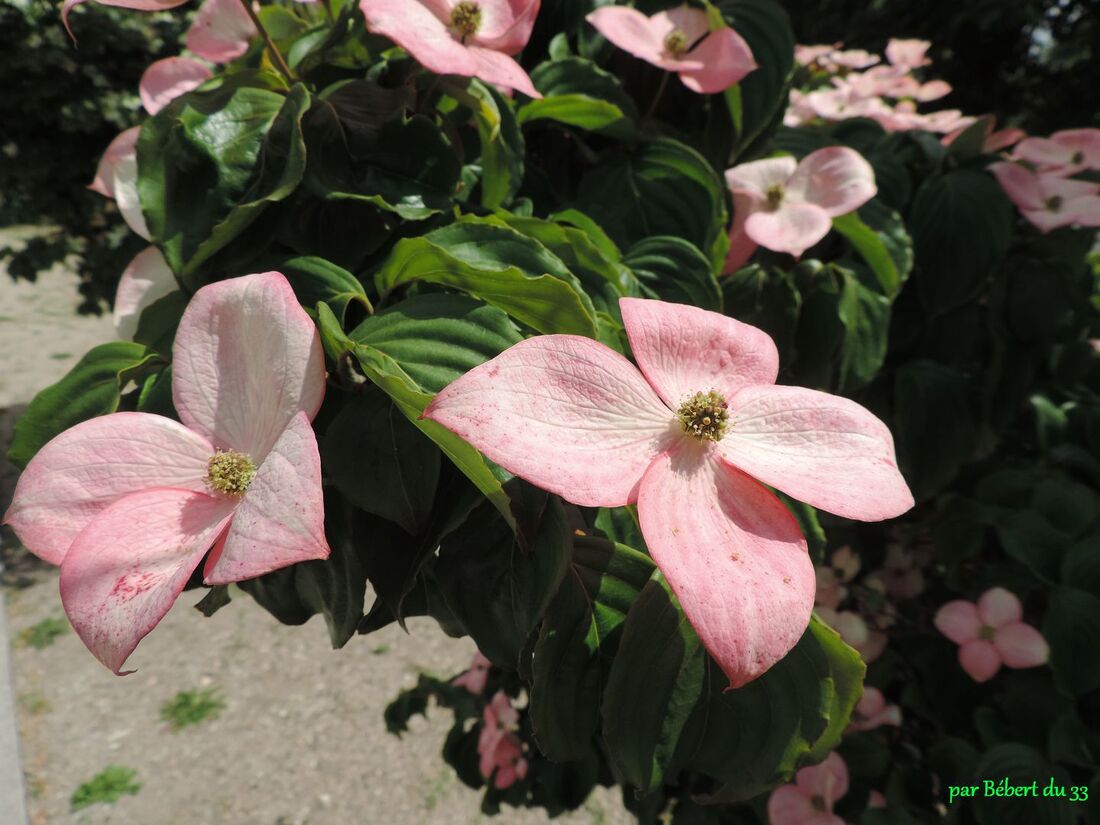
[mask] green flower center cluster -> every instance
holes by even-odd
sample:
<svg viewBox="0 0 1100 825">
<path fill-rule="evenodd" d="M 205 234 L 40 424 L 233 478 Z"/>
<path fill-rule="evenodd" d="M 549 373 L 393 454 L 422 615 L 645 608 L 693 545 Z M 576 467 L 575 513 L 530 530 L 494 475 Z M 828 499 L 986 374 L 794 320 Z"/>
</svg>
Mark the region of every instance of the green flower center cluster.
<svg viewBox="0 0 1100 825">
<path fill-rule="evenodd" d="M 729 419 L 728 406 L 724 397 L 718 392 L 712 390 L 708 392 L 698 392 L 683 403 L 677 414 L 684 432 L 700 440 L 718 441 L 723 437 Z"/>
<path fill-rule="evenodd" d="M 478 3 L 468 0 L 463 0 L 453 7 L 451 15 L 451 24 L 462 39 L 475 35 L 479 31 L 482 21 L 482 12 Z"/>
<path fill-rule="evenodd" d="M 1063 198 L 1060 196 L 1053 196 L 1046 201 L 1046 205 L 1047 209 L 1053 212 L 1056 212 L 1060 210 L 1063 204 Z"/>
<path fill-rule="evenodd" d="M 241 495 L 245 493 L 257 472 L 256 466 L 248 455 L 230 450 L 218 450 L 208 463 L 207 483 L 214 489 L 220 492 L 231 495 Z"/>
<path fill-rule="evenodd" d="M 784 198 L 784 190 L 781 184 L 775 184 L 767 190 L 766 197 L 768 208 L 772 210 L 778 209 Z"/>
<path fill-rule="evenodd" d="M 990 641 L 995 637 L 995 630 L 992 626 L 984 625 L 978 630 L 978 637 L 983 640 Z"/>
<path fill-rule="evenodd" d="M 685 53 L 688 49 L 689 44 L 685 32 L 679 29 L 675 29 L 667 35 L 664 41 L 664 47 L 666 52 L 673 57 L 679 57 Z"/>
</svg>

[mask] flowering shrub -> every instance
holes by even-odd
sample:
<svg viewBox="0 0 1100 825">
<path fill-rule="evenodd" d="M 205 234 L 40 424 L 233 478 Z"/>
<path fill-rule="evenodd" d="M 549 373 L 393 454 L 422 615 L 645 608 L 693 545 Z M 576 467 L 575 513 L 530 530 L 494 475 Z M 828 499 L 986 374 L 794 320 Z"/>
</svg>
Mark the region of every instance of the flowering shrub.
<svg viewBox="0 0 1100 825">
<path fill-rule="evenodd" d="M 204 587 L 202 612 L 224 608 L 233 581 L 282 623 L 323 615 L 335 647 L 409 616 L 427 616 L 480 648 L 470 670 L 444 680 L 425 676 L 386 710 L 394 733 L 432 700 L 455 713 L 443 756 L 494 812 L 503 804 L 575 809 L 597 783 L 622 785 L 625 803 L 643 822 L 914 822 L 936 820 L 951 800 L 944 789 L 990 778 L 1088 787 L 1096 775 L 1094 724 L 1100 671 L 1090 646 L 1100 618 L 1099 296 L 1090 229 L 1097 184 L 1091 150 L 1058 135 L 1031 144 L 979 117 L 933 109 L 944 86 L 926 72 L 925 42 L 891 41 L 883 58 L 832 46 L 796 49 L 787 16 L 776 0 L 620 6 L 523 0 L 373 0 L 251 5 L 205 0 L 185 41 L 190 52 L 149 66 L 140 88 L 149 117 L 108 148 L 93 185 L 149 244 L 123 272 L 114 312 L 122 340 L 95 347 L 59 384 L 41 391 L 17 426 L 10 456 L 25 469 L 6 519 L 33 553 L 61 566 L 62 601 L 89 649 L 115 672 L 184 589 Z M 956 821 L 1074 821 L 1080 802 L 975 798 Z M 1057 225 L 1032 226 L 1037 206 L 1006 183 L 1005 166 L 1070 189 L 1039 193 L 1073 200 Z"/>
</svg>

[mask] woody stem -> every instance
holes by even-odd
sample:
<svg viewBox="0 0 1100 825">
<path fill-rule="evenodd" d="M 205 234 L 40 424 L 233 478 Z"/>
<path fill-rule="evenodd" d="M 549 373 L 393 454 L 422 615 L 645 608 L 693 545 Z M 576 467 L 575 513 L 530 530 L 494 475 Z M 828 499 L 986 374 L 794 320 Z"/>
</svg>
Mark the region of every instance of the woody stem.
<svg viewBox="0 0 1100 825">
<path fill-rule="evenodd" d="M 287 63 L 284 57 L 256 14 L 249 0 L 239 0 L 242 6 L 263 38 L 276 66 L 289 83 L 294 83 L 297 79 Z"/>
</svg>

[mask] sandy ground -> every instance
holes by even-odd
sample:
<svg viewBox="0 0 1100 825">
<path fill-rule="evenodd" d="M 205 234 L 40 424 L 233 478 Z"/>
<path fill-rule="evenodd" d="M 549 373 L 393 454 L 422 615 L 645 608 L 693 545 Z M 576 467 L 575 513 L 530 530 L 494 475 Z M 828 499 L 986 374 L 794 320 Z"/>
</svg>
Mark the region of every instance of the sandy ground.
<svg viewBox="0 0 1100 825">
<path fill-rule="evenodd" d="M 401 688 L 413 685 L 419 672 L 454 673 L 466 665 L 474 648 L 468 640 L 449 640 L 429 621 L 410 621 L 410 637 L 395 627 L 353 640 L 341 651 L 331 651 L 319 617 L 298 628 L 283 627 L 242 594 L 209 620 L 190 607 L 199 596 L 186 593 L 130 661 L 139 671 L 125 678 L 114 677 L 92 658 L 70 630 L 42 650 L 15 643 L 12 660 L 32 825 L 192 825 L 463 825 L 480 821 L 527 825 L 551 821 L 541 811 L 509 810 L 494 819 L 479 814 L 480 795 L 461 784 L 438 753 L 451 718 L 445 710 L 433 709 L 400 739 L 385 732 L 382 710 Z M 60 269 L 40 278 L 37 284 L 16 283 L 0 271 L 0 448 L 5 449 L 16 413 L 37 390 L 61 376 L 91 346 L 114 336 L 109 318 L 77 317 L 75 279 Z M 8 532 L 8 622 L 13 638 L 44 619 L 63 617 L 55 573 L 12 547 Z M 136 769 L 140 790 L 112 805 L 97 804 L 72 813 L 69 800 L 75 790 L 110 764 Z M 160 719 L 160 707 L 179 691 L 216 687 L 226 704 L 218 718 L 175 732 Z M 579 811 L 553 821 L 565 825 L 615 825 L 632 822 L 613 792 L 601 788 Z M 0 460 L 0 508 L 6 508 L 16 474 L 7 460 Z"/>
</svg>

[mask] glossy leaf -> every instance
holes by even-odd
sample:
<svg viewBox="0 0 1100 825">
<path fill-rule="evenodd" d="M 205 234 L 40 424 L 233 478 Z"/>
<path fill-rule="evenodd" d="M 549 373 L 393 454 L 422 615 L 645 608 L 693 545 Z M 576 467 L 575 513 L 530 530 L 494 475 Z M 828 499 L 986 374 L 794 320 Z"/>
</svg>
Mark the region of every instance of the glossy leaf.
<svg viewBox="0 0 1100 825">
<path fill-rule="evenodd" d="M 710 263 L 697 247 L 682 238 L 658 235 L 640 240 L 627 251 L 623 261 L 634 273 L 642 285 L 646 296 L 670 302 L 688 304 L 719 312 L 723 306 L 722 293 Z"/>
</svg>

